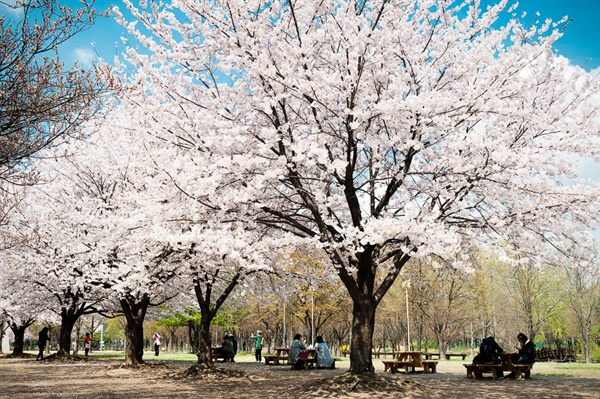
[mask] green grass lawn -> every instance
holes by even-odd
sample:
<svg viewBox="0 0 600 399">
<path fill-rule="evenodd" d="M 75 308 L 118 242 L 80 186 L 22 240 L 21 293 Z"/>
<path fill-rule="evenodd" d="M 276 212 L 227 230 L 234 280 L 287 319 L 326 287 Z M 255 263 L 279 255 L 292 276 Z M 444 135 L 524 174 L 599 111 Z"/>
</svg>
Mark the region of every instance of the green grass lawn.
<svg viewBox="0 0 600 399">
<path fill-rule="evenodd" d="M 596 364 L 590 363 L 589 364 L 583 363 L 561 363 L 563 364 L 559 364 L 554 368 L 558 369 L 575 370 L 596 370 L 600 371 L 600 364 Z"/>
</svg>

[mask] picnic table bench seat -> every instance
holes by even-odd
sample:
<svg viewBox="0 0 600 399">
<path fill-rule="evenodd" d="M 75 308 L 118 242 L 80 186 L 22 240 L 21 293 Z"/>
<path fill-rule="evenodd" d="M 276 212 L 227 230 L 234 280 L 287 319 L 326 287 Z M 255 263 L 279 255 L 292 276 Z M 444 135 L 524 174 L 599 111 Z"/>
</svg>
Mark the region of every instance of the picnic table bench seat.
<svg viewBox="0 0 600 399">
<path fill-rule="evenodd" d="M 232 353 L 227 354 L 217 353 L 212 352 L 211 355 L 211 360 L 214 361 L 218 359 L 223 359 L 223 362 L 228 362 L 226 361 L 235 362 L 234 357 L 235 359 L 235 354 L 230 354 Z"/>
<path fill-rule="evenodd" d="M 423 367 L 423 370 L 426 374 L 427 372 L 436 373 L 436 368 L 439 361 L 429 360 L 423 360 L 421 366 L 414 363 L 416 362 L 411 361 L 387 360 L 383 361 L 384 367 L 384 372 L 391 371 L 389 372 L 394 373 L 398 371 L 399 368 L 404 368 L 406 372 L 410 368 L 413 372 L 415 367 Z"/>
<path fill-rule="evenodd" d="M 507 367 L 501 364 L 464 364 L 467 370 L 467 377 L 472 379 L 473 375 L 477 378 L 482 378 L 482 373 L 492 372 L 493 378 L 498 379 L 500 375 L 500 372 L 505 371 L 513 372 L 516 379 L 521 379 L 522 375 L 523 377 L 528 379 L 530 376 L 531 369 L 533 365 L 531 364 L 513 364 Z"/>
<path fill-rule="evenodd" d="M 474 375 L 478 379 L 482 378 L 482 374 L 485 373 L 492 372 L 493 378 L 498 380 L 500 374 L 503 370 L 503 364 L 463 364 L 466 368 L 467 372 L 467 377 L 471 379 Z"/>
<path fill-rule="evenodd" d="M 438 362 L 439 361 L 431 360 L 422 360 L 422 362 L 424 370 L 425 373 L 429 372 L 434 373 L 436 373 L 436 369 Z"/>
<path fill-rule="evenodd" d="M 530 377 L 530 373 L 533 366 L 533 364 L 513 364 L 512 366 L 514 375 L 515 374 L 515 379 L 521 379 L 522 375 L 524 378 L 529 379 Z"/>
<path fill-rule="evenodd" d="M 297 363 L 301 364 L 301 366 L 305 369 L 314 368 L 316 365 L 317 360 L 316 357 L 310 357 L 308 358 L 301 358 L 297 359 Z M 292 367 L 293 369 L 293 364 Z"/>
<path fill-rule="evenodd" d="M 453 356 L 456 357 L 461 357 L 463 361 L 464 361 L 467 355 L 466 353 L 445 353 L 446 358 L 450 360 Z"/>
<path fill-rule="evenodd" d="M 276 364 L 276 365 L 281 364 L 280 361 L 284 362 L 284 364 L 287 364 L 288 356 L 267 355 L 265 355 L 261 356 L 265 359 L 265 364 L 268 365 L 271 363 Z"/>
<path fill-rule="evenodd" d="M 413 362 L 411 361 L 387 360 L 383 360 L 384 368 L 384 372 L 387 372 L 388 370 L 392 373 L 398 372 L 398 368 L 405 368 L 406 372 L 407 371 L 409 366 L 410 368 L 413 364 Z"/>
<path fill-rule="evenodd" d="M 317 368 L 322 369 L 328 368 L 331 369 L 335 369 L 335 358 L 333 358 L 333 362 L 332 362 L 331 366 L 327 367 L 317 366 Z"/>
</svg>

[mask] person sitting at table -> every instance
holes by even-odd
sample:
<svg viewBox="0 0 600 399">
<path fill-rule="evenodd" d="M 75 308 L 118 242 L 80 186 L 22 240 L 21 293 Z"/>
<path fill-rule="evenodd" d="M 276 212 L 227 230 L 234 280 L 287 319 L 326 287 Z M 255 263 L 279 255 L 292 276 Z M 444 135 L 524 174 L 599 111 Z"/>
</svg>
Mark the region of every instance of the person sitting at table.
<svg viewBox="0 0 600 399">
<path fill-rule="evenodd" d="M 516 346 L 518 353 L 512 355 L 511 360 L 513 364 L 533 364 L 535 361 L 535 350 L 533 342 L 530 341 L 525 334 L 519 332 L 517 339 L 521 345 Z M 516 377 L 513 371 L 506 377 L 513 379 Z"/>
<path fill-rule="evenodd" d="M 317 336 L 315 348 L 317 356 L 317 367 L 331 367 L 334 360 L 329 351 L 327 344 L 323 340 L 322 336 Z"/>
<path fill-rule="evenodd" d="M 221 347 L 214 348 L 213 351 L 214 354 L 223 356 L 224 357 L 223 361 L 226 361 L 225 355 L 230 354 L 234 354 L 233 343 L 233 342 L 228 335 L 225 335 L 221 345 Z"/>
<path fill-rule="evenodd" d="M 304 344 L 301 340 L 302 337 L 301 334 L 296 334 L 292 343 L 289 348 L 288 361 L 293 367 L 295 369 L 300 369 L 302 365 L 297 362 L 300 356 L 300 352 L 303 350 L 306 350 L 306 346 Z"/>
<path fill-rule="evenodd" d="M 480 348 L 479 354 L 473 358 L 473 364 L 501 364 L 500 354 L 503 353 L 503 350 L 498 344 L 495 340 L 491 335 L 490 337 L 484 338 L 481 343 Z"/>
</svg>

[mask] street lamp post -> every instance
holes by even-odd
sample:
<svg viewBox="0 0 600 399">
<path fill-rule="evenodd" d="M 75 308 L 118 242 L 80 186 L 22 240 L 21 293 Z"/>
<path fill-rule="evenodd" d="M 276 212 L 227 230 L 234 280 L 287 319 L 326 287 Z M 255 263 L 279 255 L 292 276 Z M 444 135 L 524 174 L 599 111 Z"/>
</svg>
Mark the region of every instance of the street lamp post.
<svg viewBox="0 0 600 399">
<path fill-rule="evenodd" d="M 282 343 L 282 347 L 286 347 L 286 300 L 284 296 L 283 305 L 283 332 Z"/>
<path fill-rule="evenodd" d="M 406 280 L 406 281 L 402 283 L 402 285 L 405 289 L 406 301 L 406 307 L 407 327 L 407 347 L 410 352 L 411 349 L 410 334 L 410 330 L 409 309 L 409 304 L 408 289 L 410 286 L 410 280 Z"/>
<path fill-rule="evenodd" d="M 314 302 L 314 289 L 312 289 L 311 292 L 311 338 L 312 346 L 314 347 Z"/>
<path fill-rule="evenodd" d="M 102 322 L 100 326 L 101 328 L 100 349 L 100 351 L 104 351 L 104 338 L 105 322 Z"/>
</svg>

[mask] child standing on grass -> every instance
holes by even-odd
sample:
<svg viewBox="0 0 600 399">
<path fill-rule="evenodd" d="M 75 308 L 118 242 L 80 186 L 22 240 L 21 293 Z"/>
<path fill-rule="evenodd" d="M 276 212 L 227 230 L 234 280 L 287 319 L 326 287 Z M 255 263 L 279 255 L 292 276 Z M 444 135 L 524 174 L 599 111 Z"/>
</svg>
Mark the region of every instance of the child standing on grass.
<svg viewBox="0 0 600 399">
<path fill-rule="evenodd" d="M 92 340 L 90 336 L 90 335 L 89 331 L 85 336 L 84 339 L 84 343 L 85 357 L 88 357 L 91 345 L 91 342 Z"/>
</svg>

